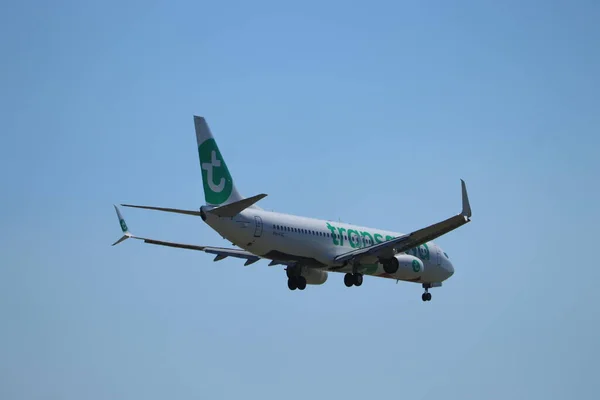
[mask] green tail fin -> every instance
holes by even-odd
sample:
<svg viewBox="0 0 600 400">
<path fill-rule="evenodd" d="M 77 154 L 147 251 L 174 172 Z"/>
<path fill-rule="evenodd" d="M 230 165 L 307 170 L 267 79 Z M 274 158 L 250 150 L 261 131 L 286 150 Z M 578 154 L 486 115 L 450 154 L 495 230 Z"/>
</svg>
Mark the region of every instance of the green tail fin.
<svg viewBox="0 0 600 400">
<path fill-rule="evenodd" d="M 218 206 L 227 204 L 244 199 L 237 190 L 227 166 L 207 123 L 204 117 L 194 116 L 194 121 L 204 190 L 206 204 Z"/>
</svg>

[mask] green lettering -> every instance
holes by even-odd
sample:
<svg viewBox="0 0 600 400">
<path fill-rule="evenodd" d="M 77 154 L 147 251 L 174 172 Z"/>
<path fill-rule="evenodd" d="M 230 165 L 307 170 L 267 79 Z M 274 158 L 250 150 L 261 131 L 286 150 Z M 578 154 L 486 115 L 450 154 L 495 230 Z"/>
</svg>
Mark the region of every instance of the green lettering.
<svg viewBox="0 0 600 400">
<path fill-rule="evenodd" d="M 384 241 L 382 235 L 377 233 L 374 236 L 375 242 L 378 243 L 382 243 Z"/>
<path fill-rule="evenodd" d="M 394 237 L 389 235 L 386 236 L 386 241 L 393 239 L 394 239 Z"/>
<path fill-rule="evenodd" d="M 338 227 L 337 229 L 339 233 L 340 237 L 340 246 L 343 246 L 344 244 L 344 237 L 343 232 L 347 231 L 346 230 L 345 228 L 340 228 Z"/>
<path fill-rule="evenodd" d="M 339 245 L 338 241 L 335 234 L 336 230 L 336 228 L 328 223 L 326 224 L 327 228 L 331 231 L 331 236 L 333 240 L 333 244 L 337 246 L 338 245 Z"/>
<path fill-rule="evenodd" d="M 369 238 L 369 242 L 368 243 L 364 243 L 365 246 L 369 246 L 374 244 L 373 238 L 371 234 L 367 232 L 360 232 L 360 234 L 363 238 L 363 240 L 367 237 Z"/>
<path fill-rule="evenodd" d="M 358 231 L 351 229 L 350 229 L 347 231 L 349 243 L 352 248 L 360 247 L 359 236 Z M 352 239 L 356 238 L 356 242 Z"/>
</svg>

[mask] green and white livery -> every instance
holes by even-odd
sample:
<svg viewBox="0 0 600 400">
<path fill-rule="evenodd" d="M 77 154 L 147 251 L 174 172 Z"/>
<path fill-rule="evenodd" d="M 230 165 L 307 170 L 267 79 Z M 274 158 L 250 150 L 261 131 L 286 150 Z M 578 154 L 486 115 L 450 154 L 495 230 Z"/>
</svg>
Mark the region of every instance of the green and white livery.
<svg viewBox="0 0 600 400">
<path fill-rule="evenodd" d="M 212 134 L 204 118 L 194 118 L 200 164 L 202 173 L 202 177 L 206 204 L 218 206 L 238 201 L 242 199 L 235 186 L 232 178 L 224 159 Z"/>
<path fill-rule="evenodd" d="M 113 246 L 131 237 L 152 244 L 201 251 L 215 255 L 214 262 L 230 257 L 245 259 L 244 265 L 249 265 L 261 260 L 269 260 L 269 266 L 281 265 L 285 267 L 288 288 L 292 290 L 304 290 L 307 285 L 319 285 L 325 283 L 330 272 L 344 273 L 344 282 L 347 287 L 362 286 L 364 275 L 417 283 L 424 287 L 423 301 L 431 300 L 430 288 L 438 287 L 454 274 L 454 268 L 447 255 L 433 240 L 469 222 L 471 217 L 471 210 L 465 184 L 462 180 L 462 212 L 445 220 L 408 234 L 274 212 L 265 211 L 255 204 L 267 195 L 262 193 L 245 199 L 239 194 L 224 158 L 204 118 L 195 116 L 194 120 L 205 199 L 205 204 L 198 211 L 159 207 L 123 204 L 123 206 L 184 214 L 200 217 L 203 221 L 238 248 L 227 248 L 195 245 L 164 241 L 136 236 L 130 233 L 126 223 L 119 210 L 115 205 L 123 235 Z"/>
</svg>

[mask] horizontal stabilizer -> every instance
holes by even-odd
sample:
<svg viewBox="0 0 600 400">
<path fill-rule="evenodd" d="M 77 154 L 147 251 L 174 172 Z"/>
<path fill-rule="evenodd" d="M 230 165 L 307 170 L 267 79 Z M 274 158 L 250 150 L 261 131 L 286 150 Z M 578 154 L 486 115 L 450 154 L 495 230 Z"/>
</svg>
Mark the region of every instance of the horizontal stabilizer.
<svg viewBox="0 0 600 400">
<path fill-rule="evenodd" d="M 126 204 L 120 204 L 125 207 L 144 209 L 154 210 L 166 212 L 176 213 L 188 215 L 201 216 L 201 212 L 200 211 L 188 210 L 169 208 L 157 207 L 149 206 L 145 206 Z"/>
<path fill-rule="evenodd" d="M 267 194 L 260 194 L 255 196 L 237 201 L 223 206 L 212 209 L 208 213 L 214 214 L 220 217 L 233 217 L 241 212 L 246 209 L 250 207 L 260 200 L 267 196 Z"/>
</svg>

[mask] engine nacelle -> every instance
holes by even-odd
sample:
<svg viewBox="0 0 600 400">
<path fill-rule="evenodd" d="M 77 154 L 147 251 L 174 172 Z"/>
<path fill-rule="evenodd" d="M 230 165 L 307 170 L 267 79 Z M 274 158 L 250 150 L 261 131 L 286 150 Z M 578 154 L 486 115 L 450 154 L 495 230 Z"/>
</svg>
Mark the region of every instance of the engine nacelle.
<svg viewBox="0 0 600 400">
<path fill-rule="evenodd" d="M 307 284 L 314 285 L 320 285 L 326 282 L 328 278 L 328 272 L 312 268 L 304 268 L 302 272 L 302 276 L 306 279 Z"/>
<path fill-rule="evenodd" d="M 393 275 L 399 279 L 406 280 L 410 280 L 420 278 L 424 272 L 424 265 L 422 261 L 418 258 L 411 255 L 405 254 L 398 254 L 393 257 L 398 261 L 398 269 Z"/>
</svg>

